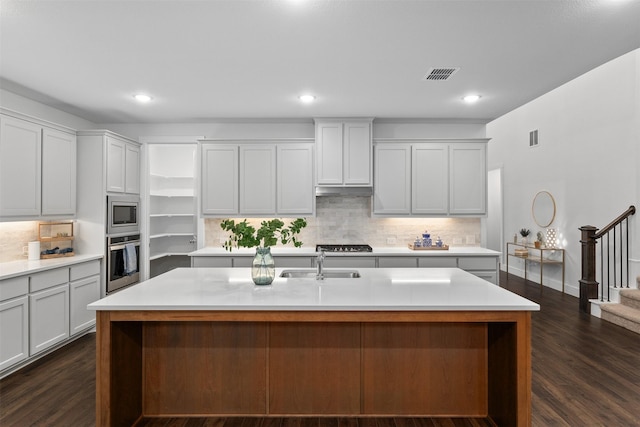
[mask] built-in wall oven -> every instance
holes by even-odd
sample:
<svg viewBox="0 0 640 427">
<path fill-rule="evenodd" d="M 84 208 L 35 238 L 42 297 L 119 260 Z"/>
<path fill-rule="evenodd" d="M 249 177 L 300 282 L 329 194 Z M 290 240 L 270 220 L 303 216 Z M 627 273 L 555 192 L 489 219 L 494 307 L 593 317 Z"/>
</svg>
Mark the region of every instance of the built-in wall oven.
<svg viewBox="0 0 640 427">
<path fill-rule="evenodd" d="M 108 294 L 129 285 L 139 282 L 140 278 L 139 270 L 140 260 L 140 234 L 129 234 L 125 235 L 107 236 L 107 262 L 108 266 L 106 292 Z"/>
<path fill-rule="evenodd" d="M 107 196 L 107 234 L 109 235 L 129 233 L 128 234 L 140 233 L 140 220 L 139 216 L 140 212 L 140 200 L 139 196 L 121 195 L 116 196 Z"/>
</svg>

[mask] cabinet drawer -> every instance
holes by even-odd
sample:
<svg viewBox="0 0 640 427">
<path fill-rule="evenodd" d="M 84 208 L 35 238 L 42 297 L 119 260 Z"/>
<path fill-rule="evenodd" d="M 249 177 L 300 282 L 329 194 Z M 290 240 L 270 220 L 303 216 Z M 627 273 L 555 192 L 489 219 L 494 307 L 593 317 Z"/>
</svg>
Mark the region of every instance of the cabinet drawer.
<svg viewBox="0 0 640 427">
<path fill-rule="evenodd" d="M 75 281 L 87 277 L 99 274 L 100 272 L 100 260 L 93 261 L 74 265 L 70 267 L 70 281 Z"/>
<path fill-rule="evenodd" d="M 378 257 L 378 268 L 416 268 L 418 264 L 417 263 L 417 259 L 414 257 Z"/>
<path fill-rule="evenodd" d="M 458 267 L 465 270 L 496 270 L 496 258 L 490 257 L 462 257 L 458 259 Z"/>
<path fill-rule="evenodd" d="M 422 268 L 454 268 L 458 267 L 456 257 L 450 257 L 435 256 L 431 257 L 418 257 L 418 266 Z"/>
<path fill-rule="evenodd" d="M 66 283 L 69 281 L 69 267 L 50 270 L 31 275 L 30 284 L 30 292 L 35 292 L 46 289 L 50 287 Z"/>
<path fill-rule="evenodd" d="M 232 267 L 232 261 L 231 257 L 210 257 L 206 256 L 204 257 L 201 256 L 197 257 L 191 257 L 191 267 L 196 268 L 202 267 L 204 268 L 208 267 L 215 268 L 219 268 Z"/>
<path fill-rule="evenodd" d="M 3 301 L 17 297 L 28 293 L 28 288 L 29 280 L 28 276 L 21 276 L 0 281 L 0 301 Z"/>
<path fill-rule="evenodd" d="M 243 267 L 251 267 L 254 257 L 252 256 L 246 256 L 242 257 L 233 257 L 233 262 L 232 260 L 233 266 L 234 268 Z"/>
</svg>

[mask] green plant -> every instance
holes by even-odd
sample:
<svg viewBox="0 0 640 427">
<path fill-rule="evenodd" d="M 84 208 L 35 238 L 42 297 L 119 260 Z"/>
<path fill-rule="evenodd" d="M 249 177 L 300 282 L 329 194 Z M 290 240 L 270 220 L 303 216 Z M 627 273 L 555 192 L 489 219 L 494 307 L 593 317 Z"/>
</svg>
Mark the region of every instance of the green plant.
<svg viewBox="0 0 640 427">
<path fill-rule="evenodd" d="M 231 232 L 227 241 L 223 242 L 223 246 L 226 250 L 231 251 L 233 247 L 268 247 L 276 245 L 279 240 L 282 244 L 293 243 L 295 247 L 300 247 L 303 243 L 295 237 L 308 224 L 304 218 L 297 218 L 290 223 L 288 227 L 285 227 L 285 223 L 279 219 L 275 219 L 262 221 L 258 230 L 248 223 L 246 219 L 236 224 L 234 220 L 230 219 L 226 219 L 221 222 L 221 229 Z"/>
<path fill-rule="evenodd" d="M 519 232 L 523 238 L 527 237 L 530 233 L 530 230 L 528 229 L 522 228 Z"/>
<path fill-rule="evenodd" d="M 543 235 L 541 231 L 538 231 L 536 237 L 537 235 L 537 242 L 538 240 L 541 244 L 542 243 L 544 242 L 543 237 Z"/>
</svg>

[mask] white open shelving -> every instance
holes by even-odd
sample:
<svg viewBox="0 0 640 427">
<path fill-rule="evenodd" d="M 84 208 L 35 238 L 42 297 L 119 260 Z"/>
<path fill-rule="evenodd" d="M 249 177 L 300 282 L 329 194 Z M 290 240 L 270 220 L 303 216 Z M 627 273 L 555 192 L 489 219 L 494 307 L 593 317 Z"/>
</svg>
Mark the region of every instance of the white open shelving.
<svg viewBox="0 0 640 427">
<path fill-rule="evenodd" d="M 187 254 L 195 250 L 196 221 L 195 145 L 187 144 L 155 144 L 149 147 L 150 156 L 149 195 L 149 224 L 148 228 L 149 242 L 149 256 L 151 277 L 178 266 L 182 266 L 188 262 Z"/>
</svg>

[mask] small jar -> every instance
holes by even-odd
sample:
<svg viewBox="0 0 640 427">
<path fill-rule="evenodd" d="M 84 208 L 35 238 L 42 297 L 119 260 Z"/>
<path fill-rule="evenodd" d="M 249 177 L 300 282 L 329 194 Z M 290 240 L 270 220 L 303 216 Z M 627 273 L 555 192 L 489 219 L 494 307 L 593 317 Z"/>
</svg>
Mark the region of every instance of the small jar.
<svg viewBox="0 0 640 427">
<path fill-rule="evenodd" d="M 416 238 L 414 242 L 414 247 L 416 247 L 417 248 L 422 246 L 422 241 L 419 236 L 416 236 Z"/>
<path fill-rule="evenodd" d="M 442 247 L 443 245 L 443 243 L 439 236 L 438 237 L 436 241 L 436 247 Z"/>
</svg>

